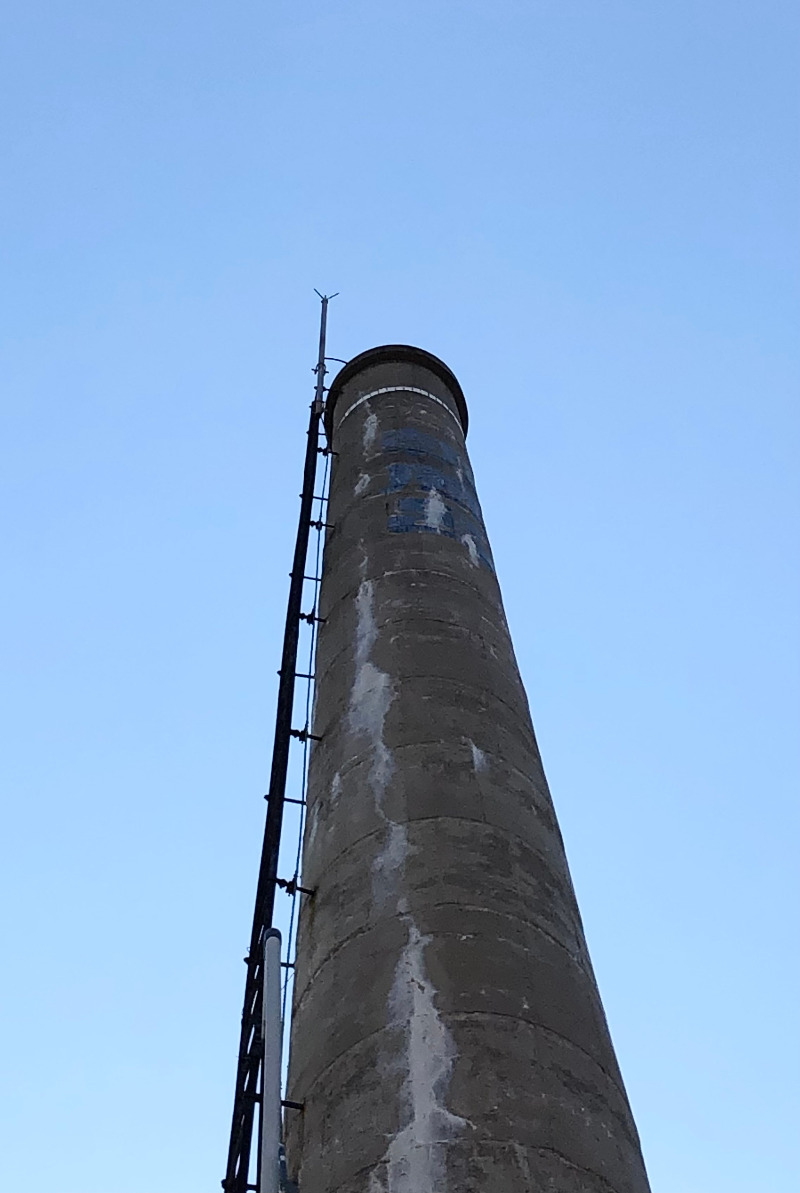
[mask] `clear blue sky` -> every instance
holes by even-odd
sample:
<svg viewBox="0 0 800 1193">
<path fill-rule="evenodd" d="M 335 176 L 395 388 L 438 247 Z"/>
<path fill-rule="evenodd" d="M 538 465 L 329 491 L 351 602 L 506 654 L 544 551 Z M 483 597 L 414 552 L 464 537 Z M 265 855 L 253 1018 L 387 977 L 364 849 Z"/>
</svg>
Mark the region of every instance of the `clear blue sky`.
<svg viewBox="0 0 800 1193">
<path fill-rule="evenodd" d="M 212 1193 L 224 1172 L 248 935 L 267 785 L 275 689 L 316 338 L 316 287 L 336 291 L 329 350 L 342 358 L 384 341 L 413 341 L 443 357 L 461 378 L 471 410 L 470 448 L 512 628 L 606 1007 L 656 1193 L 798 1193 L 798 573 L 797 530 L 798 362 L 797 6 L 789 0 L 324 0 L 220 3 L 207 0 L 13 0 L 6 8 L 0 66 L 2 153 L 2 665 L 3 1096 L 0 1189 L 36 1193 Z"/>
</svg>

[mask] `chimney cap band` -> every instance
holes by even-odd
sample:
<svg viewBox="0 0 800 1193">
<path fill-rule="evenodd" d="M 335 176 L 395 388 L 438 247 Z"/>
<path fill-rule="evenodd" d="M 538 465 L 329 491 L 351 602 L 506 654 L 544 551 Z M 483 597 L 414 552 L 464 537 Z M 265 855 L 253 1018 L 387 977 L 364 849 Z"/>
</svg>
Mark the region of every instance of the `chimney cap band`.
<svg viewBox="0 0 800 1193">
<path fill-rule="evenodd" d="M 446 364 L 433 354 L 411 345 L 382 345 L 365 351 L 353 358 L 341 369 L 332 382 L 328 395 L 325 412 L 325 427 L 329 442 L 333 437 L 333 413 L 343 387 L 361 372 L 376 365 L 406 363 L 423 367 L 438 376 L 447 387 L 455 403 L 465 436 L 468 425 L 468 415 L 466 401 L 458 380 Z"/>
</svg>

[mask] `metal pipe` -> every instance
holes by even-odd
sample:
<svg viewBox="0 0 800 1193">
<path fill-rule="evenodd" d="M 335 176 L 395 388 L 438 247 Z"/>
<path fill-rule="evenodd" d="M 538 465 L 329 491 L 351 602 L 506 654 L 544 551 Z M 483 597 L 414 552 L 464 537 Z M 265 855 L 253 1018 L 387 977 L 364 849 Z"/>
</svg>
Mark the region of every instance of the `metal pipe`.
<svg viewBox="0 0 800 1193">
<path fill-rule="evenodd" d="M 277 929 L 271 928 L 266 932 L 264 944 L 264 979 L 262 1006 L 262 1036 L 264 1043 L 261 1098 L 261 1156 L 259 1193 L 280 1193 L 281 1106 L 282 1029 L 281 1006 L 281 935 Z"/>
</svg>

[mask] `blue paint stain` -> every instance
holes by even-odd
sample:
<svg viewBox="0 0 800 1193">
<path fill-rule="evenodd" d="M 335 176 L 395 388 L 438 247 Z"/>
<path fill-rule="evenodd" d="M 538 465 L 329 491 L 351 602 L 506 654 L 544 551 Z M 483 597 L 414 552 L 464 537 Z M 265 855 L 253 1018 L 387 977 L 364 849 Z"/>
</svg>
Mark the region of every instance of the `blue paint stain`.
<svg viewBox="0 0 800 1193">
<path fill-rule="evenodd" d="M 385 432 L 382 442 L 384 455 L 395 458 L 388 460 L 388 485 L 384 492 L 395 497 L 386 528 L 393 533 L 416 533 L 437 534 L 462 541 L 469 537 L 474 544 L 479 562 L 494 572 L 494 566 L 482 522 L 482 517 L 472 474 L 467 461 L 448 444 L 424 432 L 409 427 Z M 436 490 L 446 507 L 438 527 L 428 525 L 427 495 Z"/>
<path fill-rule="evenodd" d="M 382 446 L 385 453 L 401 452 L 410 456 L 438 458 L 455 468 L 459 466 L 459 455 L 450 445 L 425 432 L 412 428 L 401 428 L 387 432 L 383 435 Z"/>
<path fill-rule="evenodd" d="M 454 515 L 452 509 L 446 509 L 438 527 L 432 527 L 427 523 L 426 498 L 411 496 L 400 497 L 396 504 L 394 513 L 389 516 L 388 527 L 393 532 L 419 531 L 424 533 L 443 534 L 447 537 L 456 538 Z"/>
</svg>

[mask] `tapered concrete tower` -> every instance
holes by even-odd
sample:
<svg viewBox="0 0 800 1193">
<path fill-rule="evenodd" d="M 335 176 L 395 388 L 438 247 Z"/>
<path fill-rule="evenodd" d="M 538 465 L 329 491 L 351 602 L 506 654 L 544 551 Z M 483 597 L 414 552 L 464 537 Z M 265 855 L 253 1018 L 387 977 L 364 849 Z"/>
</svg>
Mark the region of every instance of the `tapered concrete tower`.
<svg viewBox="0 0 800 1193">
<path fill-rule="evenodd" d="M 321 603 L 316 701 L 303 882 L 316 893 L 304 901 L 299 937 L 288 1097 L 305 1105 L 302 1113 L 288 1111 L 288 1168 L 304 1193 L 646 1193 L 649 1189 L 636 1132 L 596 986 L 563 848 L 505 618 L 502 601 L 465 445 L 468 412 L 459 382 L 440 360 L 414 347 L 386 346 L 363 353 L 341 370 L 330 391 L 325 420 L 334 455 Z"/>
</svg>

